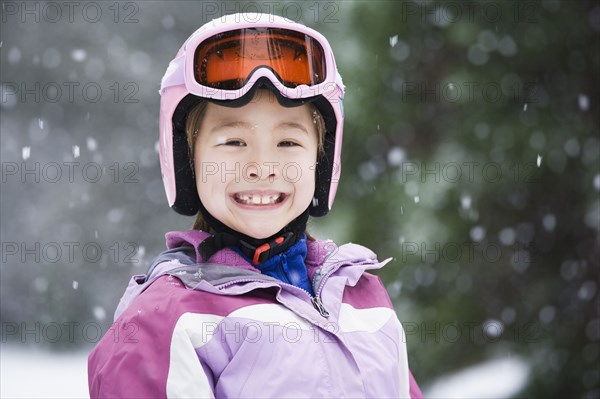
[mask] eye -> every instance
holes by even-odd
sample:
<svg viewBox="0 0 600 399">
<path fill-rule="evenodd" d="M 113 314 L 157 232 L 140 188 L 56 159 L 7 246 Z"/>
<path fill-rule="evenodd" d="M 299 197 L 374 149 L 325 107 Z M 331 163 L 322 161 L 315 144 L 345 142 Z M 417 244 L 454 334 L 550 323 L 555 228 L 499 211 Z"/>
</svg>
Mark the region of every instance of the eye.
<svg viewBox="0 0 600 399">
<path fill-rule="evenodd" d="M 237 139 L 230 139 L 225 142 L 224 145 L 228 146 L 239 147 L 246 146 L 246 144 L 244 141 Z"/>
<path fill-rule="evenodd" d="M 295 142 L 287 140 L 283 140 L 285 141 L 281 141 L 278 145 L 280 147 L 288 147 L 299 146 L 299 144 Z"/>
</svg>

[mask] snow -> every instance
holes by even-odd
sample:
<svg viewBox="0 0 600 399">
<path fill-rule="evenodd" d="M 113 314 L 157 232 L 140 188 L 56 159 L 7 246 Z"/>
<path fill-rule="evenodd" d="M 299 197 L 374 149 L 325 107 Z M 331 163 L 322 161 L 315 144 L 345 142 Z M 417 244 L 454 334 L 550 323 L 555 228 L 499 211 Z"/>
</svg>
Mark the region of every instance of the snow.
<svg viewBox="0 0 600 399">
<path fill-rule="evenodd" d="M 92 137 L 88 137 L 86 140 L 86 145 L 88 150 L 92 152 L 96 150 L 97 148 L 97 141 Z"/>
<path fill-rule="evenodd" d="M 13 47 L 9 50 L 7 59 L 9 63 L 14 64 L 15 64 L 19 63 L 21 59 L 21 54 L 22 56 L 20 49 L 17 47 Z"/>
<path fill-rule="evenodd" d="M 470 235 L 471 239 L 477 242 L 480 242 L 485 238 L 486 230 L 484 227 L 480 226 L 474 226 L 470 231 Z"/>
<path fill-rule="evenodd" d="M 589 281 L 584 282 L 578 292 L 578 297 L 579 299 L 587 301 L 592 299 L 595 295 L 597 290 L 597 286 L 596 282 L 592 280 L 587 280 Z"/>
<path fill-rule="evenodd" d="M 52 47 L 45 50 L 42 56 L 42 64 L 45 68 L 50 69 L 54 69 L 61 65 L 62 57 L 59 51 L 55 48 Z"/>
<path fill-rule="evenodd" d="M 507 35 L 506 34 L 498 43 L 498 51 L 503 55 L 508 57 L 513 56 L 517 53 L 517 45 L 513 38 L 511 36 Z"/>
<path fill-rule="evenodd" d="M 523 360 L 516 357 L 495 359 L 470 367 L 451 375 L 441 377 L 424 390 L 424 398 L 476 398 L 480 399 L 489 398 L 499 399 L 512 397 L 524 387 L 528 379 L 530 366 Z"/>
<path fill-rule="evenodd" d="M 556 216 L 553 214 L 548 214 L 543 217 L 543 218 L 542 222 L 543 226 L 546 231 L 551 232 L 555 229 L 556 225 Z"/>
<path fill-rule="evenodd" d="M 578 97 L 578 102 L 580 110 L 585 111 L 587 111 L 589 108 L 589 99 L 586 95 L 582 94 L 581 93 Z"/>
<path fill-rule="evenodd" d="M 147 53 L 140 51 L 134 51 L 129 57 L 130 68 L 135 75 L 140 75 L 144 74 L 148 72 L 151 64 L 151 57 Z"/>
<path fill-rule="evenodd" d="M 575 157 L 579 156 L 580 152 L 580 145 L 577 139 L 577 138 L 572 137 L 566 141 L 564 145 L 564 149 L 566 154 L 571 157 Z"/>
<path fill-rule="evenodd" d="M 104 308 L 100 306 L 96 306 L 93 310 L 93 315 L 94 313 L 95 318 L 101 321 L 105 319 L 106 317 L 106 312 Z"/>
<path fill-rule="evenodd" d="M 464 209 L 469 209 L 471 208 L 472 198 L 468 195 L 465 195 L 461 196 L 461 207 Z"/>
<path fill-rule="evenodd" d="M 488 30 L 484 30 L 479 33 L 478 38 L 478 42 L 485 51 L 490 52 L 496 50 L 498 43 L 497 37 L 492 31 Z"/>
<path fill-rule="evenodd" d="M 503 228 L 499 233 L 498 237 L 501 243 L 506 246 L 512 246 L 515 241 L 516 236 L 515 232 L 513 228 L 507 227 L 508 228 Z"/>
<path fill-rule="evenodd" d="M 32 285 L 32 287 L 36 293 L 44 293 L 48 290 L 49 284 L 47 279 L 43 277 L 39 276 L 33 280 Z"/>
<path fill-rule="evenodd" d="M 87 352 L 55 353 L 48 351 L 36 350 L 23 346 L 13 346 L 2 344 L 0 352 L 0 398 L 89 398 L 87 383 Z"/>
<path fill-rule="evenodd" d="M 394 147 L 388 152 L 387 156 L 389 164 L 395 166 L 400 166 L 406 157 L 406 153 L 404 149 L 399 147 Z"/>
<path fill-rule="evenodd" d="M 111 208 L 107 215 L 108 220 L 113 223 L 118 223 L 122 220 L 125 215 L 125 213 L 123 209 L 117 208 Z"/>
<path fill-rule="evenodd" d="M 78 62 L 82 62 L 87 58 L 87 54 L 86 50 L 82 49 L 73 49 L 71 53 L 71 56 L 74 61 Z"/>
<path fill-rule="evenodd" d="M 490 319 L 483 323 L 483 330 L 488 337 L 491 338 L 497 338 L 501 336 L 504 330 L 504 326 L 502 322 L 498 320 L 492 319 Z"/>
<path fill-rule="evenodd" d="M 470 46 L 467 53 L 467 57 L 470 62 L 475 65 L 479 66 L 485 64 L 489 59 L 489 55 L 479 44 L 475 44 Z"/>
<path fill-rule="evenodd" d="M 166 15 L 161 21 L 162 26 L 166 29 L 172 29 L 175 25 L 175 20 L 173 16 L 171 15 Z"/>
<path fill-rule="evenodd" d="M 553 321 L 554 319 L 556 314 L 556 310 L 555 306 L 547 305 L 540 309 L 538 316 L 539 319 L 542 323 L 547 324 Z"/>
<path fill-rule="evenodd" d="M 26 146 L 22 147 L 22 159 L 25 160 L 29 159 L 31 152 L 31 150 L 29 146 Z"/>
</svg>

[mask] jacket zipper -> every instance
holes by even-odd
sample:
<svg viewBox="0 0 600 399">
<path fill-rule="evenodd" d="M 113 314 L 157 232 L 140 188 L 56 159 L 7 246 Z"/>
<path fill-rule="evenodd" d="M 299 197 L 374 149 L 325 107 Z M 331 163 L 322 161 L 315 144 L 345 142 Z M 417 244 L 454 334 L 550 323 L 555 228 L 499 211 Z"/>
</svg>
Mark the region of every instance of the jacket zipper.
<svg viewBox="0 0 600 399">
<path fill-rule="evenodd" d="M 290 283 L 284 271 L 281 263 L 279 263 L 278 266 L 281 273 L 280 274 L 287 280 L 284 283 L 295 286 L 295 287 L 300 288 L 309 296 L 313 305 L 316 310 L 318 310 L 320 315 L 325 318 L 329 318 L 329 312 L 325 308 L 323 304 L 319 295 L 315 292 L 314 298 L 308 291 L 301 287 L 296 286 Z M 279 255 L 283 257 L 282 262 L 287 262 L 285 255 Z"/>
<path fill-rule="evenodd" d="M 320 298 L 320 297 L 315 295 L 315 297 L 311 297 L 311 301 L 313 305 L 319 312 L 322 317 L 326 318 L 330 317 L 328 312 L 325 308 Z"/>
<path fill-rule="evenodd" d="M 330 316 L 328 311 L 325 308 L 320 298 L 320 290 L 318 295 L 316 292 L 314 297 L 306 290 L 300 287 L 280 281 L 274 281 L 259 279 L 241 279 L 239 280 L 234 280 L 217 286 L 217 288 L 221 289 L 234 284 L 249 282 L 275 282 L 284 285 L 297 288 L 304 292 L 310 299 L 313 306 L 319 313 L 322 317 L 327 318 Z M 320 288 L 321 290 L 324 284 L 320 284 Z"/>
</svg>

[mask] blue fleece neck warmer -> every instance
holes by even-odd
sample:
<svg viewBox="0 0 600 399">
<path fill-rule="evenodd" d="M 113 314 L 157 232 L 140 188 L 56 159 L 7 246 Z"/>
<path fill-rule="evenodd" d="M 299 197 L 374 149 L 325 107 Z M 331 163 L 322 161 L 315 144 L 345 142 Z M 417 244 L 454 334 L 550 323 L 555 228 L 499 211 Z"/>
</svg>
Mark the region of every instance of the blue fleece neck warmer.
<svg viewBox="0 0 600 399">
<path fill-rule="evenodd" d="M 309 281 L 305 260 L 307 251 L 306 236 L 304 233 L 300 240 L 286 251 L 270 258 L 266 261 L 256 266 L 263 274 L 273 277 L 287 283 L 301 288 L 309 292 L 312 297 L 314 294 L 310 280 Z"/>
</svg>

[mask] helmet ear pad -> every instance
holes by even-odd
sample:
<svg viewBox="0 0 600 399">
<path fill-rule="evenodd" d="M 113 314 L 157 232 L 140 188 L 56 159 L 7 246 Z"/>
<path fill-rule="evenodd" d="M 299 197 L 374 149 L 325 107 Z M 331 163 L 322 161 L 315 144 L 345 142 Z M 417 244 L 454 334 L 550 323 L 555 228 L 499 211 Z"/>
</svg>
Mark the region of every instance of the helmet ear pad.
<svg viewBox="0 0 600 399">
<path fill-rule="evenodd" d="M 195 178 L 194 174 L 193 163 L 190 157 L 191 153 L 188 143 L 186 129 L 187 116 L 192 108 L 205 99 L 189 94 L 180 101 L 176 108 L 172 118 L 173 128 L 173 159 L 174 165 L 176 194 L 174 203 L 172 207 L 177 213 L 188 216 L 193 216 L 198 213 L 200 200 L 197 191 Z"/>
<path fill-rule="evenodd" d="M 315 191 L 312 202 L 309 207 L 309 215 L 316 217 L 327 215 L 329 208 L 328 200 L 331 184 L 333 168 L 339 166 L 334 165 L 335 134 L 337 121 L 332 107 L 322 95 L 297 100 L 293 100 L 282 96 L 269 80 L 261 78 L 247 94 L 235 100 L 215 100 L 202 98 L 189 94 L 180 101 L 173 114 L 173 154 L 175 177 L 176 196 L 172 208 L 180 214 L 188 216 L 196 215 L 200 208 L 200 200 L 197 192 L 195 176 L 191 154 L 187 139 L 186 126 L 187 117 L 191 109 L 201 101 L 208 101 L 222 106 L 233 107 L 241 107 L 249 103 L 254 97 L 257 89 L 266 88 L 272 91 L 281 105 L 287 107 L 300 106 L 307 103 L 312 103 L 324 117 L 325 131 L 323 142 L 323 152 L 318 154 L 315 172 Z"/>
<path fill-rule="evenodd" d="M 334 111 L 328 100 L 322 96 L 313 97 L 312 103 L 319 111 L 324 118 L 325 130 L 323 141 L 323 151 L 319 153 L 316 167 L 314 200 L 309 208 L 309 216 L 318 217 L 326 215 L 329 211 L 329 196 L 334 168 L 339 168 L 340 165 L 334 165 L 334 156 L 336 140 L 336 127 L 337 123 Z"/>
</svg>

